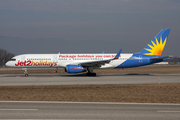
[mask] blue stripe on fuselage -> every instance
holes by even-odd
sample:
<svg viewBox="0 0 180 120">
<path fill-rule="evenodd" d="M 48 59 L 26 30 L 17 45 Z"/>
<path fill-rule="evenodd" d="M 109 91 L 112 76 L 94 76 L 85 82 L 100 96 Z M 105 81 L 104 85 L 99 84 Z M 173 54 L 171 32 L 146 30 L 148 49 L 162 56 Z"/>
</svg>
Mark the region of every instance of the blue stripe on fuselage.
<svg viewBox="0 0 180 120">
<path fill-rule="evenodd" d="M 148 59 L 154 58 L 161 57 L 163 56 L 153 56 L 147 55 L 137 54 L 133 54 L 131 57 L 115 68 L 125 68 L 136 67 L 140 66 L 149 65 L 155 63 L 164 61 L 168 60 L 168 58 L 161 60 L 151 61 Z"/>
</svg>

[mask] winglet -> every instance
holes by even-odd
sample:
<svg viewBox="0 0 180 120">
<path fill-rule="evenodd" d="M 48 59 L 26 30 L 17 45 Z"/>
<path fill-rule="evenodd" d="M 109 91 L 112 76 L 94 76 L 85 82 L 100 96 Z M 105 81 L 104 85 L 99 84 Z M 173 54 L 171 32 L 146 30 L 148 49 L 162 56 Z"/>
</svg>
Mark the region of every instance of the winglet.
<svg viewBox="0 0 180 120">
<path fill-rule="evenodd" d="M 119 58 L 120 56 L 120 54 L 122 50 L 121 48 L 120 50 L 117 54 L 113 59 L 114 60 Z"/>
</svg>

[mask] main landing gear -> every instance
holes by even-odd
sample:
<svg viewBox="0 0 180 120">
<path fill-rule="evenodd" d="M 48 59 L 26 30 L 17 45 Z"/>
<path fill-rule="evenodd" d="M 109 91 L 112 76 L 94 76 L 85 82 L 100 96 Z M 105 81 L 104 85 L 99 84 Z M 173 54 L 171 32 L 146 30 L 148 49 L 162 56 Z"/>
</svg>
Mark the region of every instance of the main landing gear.
<svg viewBox="0 0 180 120">
<path fill-rule="evenodd" d="M 87 76 L 96 76 L 96 73 L 88 73 L 90 72 L 86 73 Z"/>
<path fill-rule="evenodd" d="M 87 69 L 88 71 L 86 75 L 89 76 L 96 76 L 96 73 L 93 73 L 93 67 L 88 67 Z"/>
</svg>

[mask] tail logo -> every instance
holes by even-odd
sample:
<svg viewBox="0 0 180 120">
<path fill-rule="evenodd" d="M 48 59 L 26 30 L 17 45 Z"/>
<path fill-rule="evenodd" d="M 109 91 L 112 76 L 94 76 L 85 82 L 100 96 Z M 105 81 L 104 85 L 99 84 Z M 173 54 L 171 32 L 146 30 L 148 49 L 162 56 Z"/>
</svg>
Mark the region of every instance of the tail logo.
<svg viewBox="0 0 180 120">
<path fill-rule="evenodd" d="M 161 55 L 166 43 L 167 37 L 163 40 L 162 41 L 162 37 L 161 35 L 160 40 L 159 42 L 157 38 L 154 38 L 157 40 L 152 40 L 148 45 L 148 46 L 144 48 L 148 53 L 144 53 L 144 55 L 154 55 L 161 56 Z"/>
</svg>

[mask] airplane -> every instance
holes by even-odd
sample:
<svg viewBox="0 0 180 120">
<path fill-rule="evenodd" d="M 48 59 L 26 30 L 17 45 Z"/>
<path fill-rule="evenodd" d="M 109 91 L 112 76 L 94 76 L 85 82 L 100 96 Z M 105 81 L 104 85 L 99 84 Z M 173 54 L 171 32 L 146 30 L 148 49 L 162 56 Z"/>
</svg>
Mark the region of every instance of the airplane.
<svg viewBox="0 0 180 120">
<path fill-rule="evenodd" d="M 55 54 L 26 54 L 18 55 L 10 59 L 5 65 L 8 67 L 12 67 L 31 68 L 31 67 L 38 68 L 64 68 L 66 73 L 78 73 L 87 72 L 86 75 L 89 76 L 96 76 L 96 73 L 93 72 L 93 69 L 110 68 L 127 68 L 143 66 L 152 64 L 168 60 L 171 56 L 161 56 L 170 32 L 170 29 L 163 29 L 150 41 L 151 42 L 144 47 L 141 51 L 137 53 L 121 54 L 122 49 L 116 54 L 105 54 L 104 52 L 101 54 L 59 54 L 61 53 Z M 25 68 L 25 76 L 28 76 L 28 72 Z"/>
</svg>

